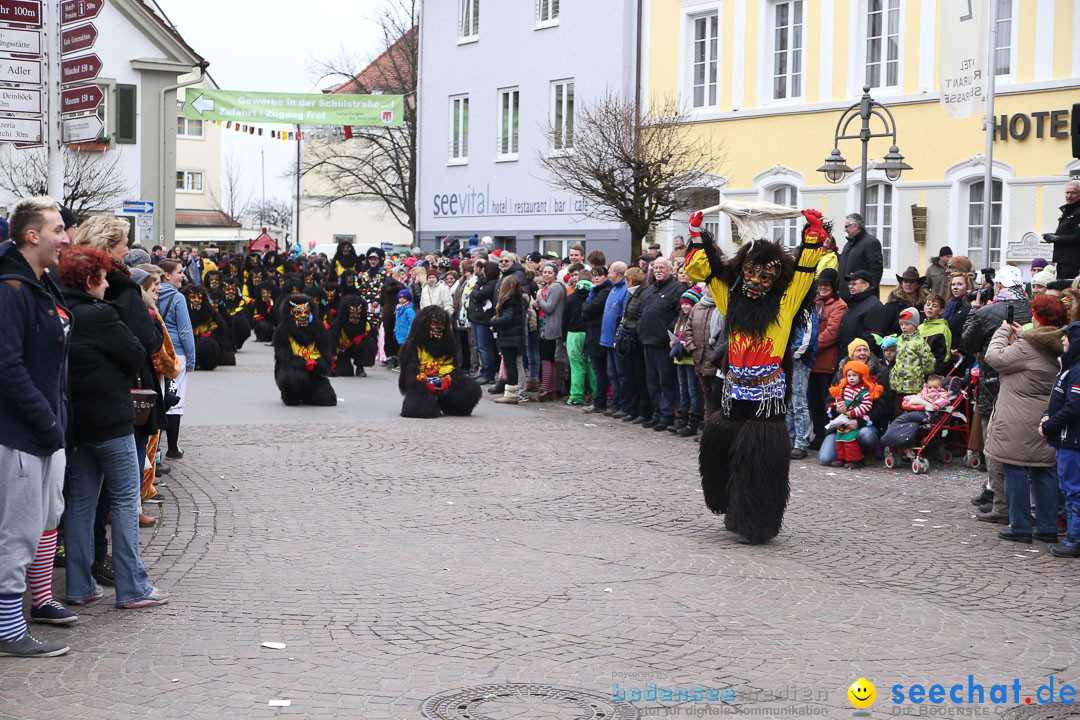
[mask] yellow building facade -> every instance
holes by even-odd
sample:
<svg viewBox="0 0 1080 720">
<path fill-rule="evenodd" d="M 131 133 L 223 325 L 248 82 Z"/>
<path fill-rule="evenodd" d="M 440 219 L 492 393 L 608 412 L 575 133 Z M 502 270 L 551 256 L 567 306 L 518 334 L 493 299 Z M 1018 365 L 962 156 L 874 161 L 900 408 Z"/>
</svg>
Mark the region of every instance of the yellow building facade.
<svg viewBox="0 0 1080 720">
<path fill-rule="evenodd" d="M 922 271 L 943 244 L 973 259 L 975 269 L 1010 262 L 1025 269 L 1033 257 L 1052 257 L 1052 247 L 1039 242 L 1038 233 L 1055 231 L 1069 173 L 1080 170 L 1080 161 L 1072 158 L 1070 130 L 1073 103 L 1080 102 L 1080 12 L 1076 0 L 972 0 L 997 3 L 996 77 L 993 228 L 989 244 L 982 239 L 982 193 L 985 141 L 981 113 L 965 119 L 948 119 L 939 103 L 938 51 L 943 42 L 941 4 L 935 0 L 645 0 L 642 85 L 648 98 L 677 97 L 692 119 L 695 139 L 723 145 L 726 158 L 721 167 L 707 168 L 721 197 L 819 208 L 836 224 L 834 233 L 843 247 L 842 218 L 860 209 L 860 140 L 841 140 L 838 148 L 855 172 L 838 184 L 830 184 L 819 170 L 833 148 L 840 115 L 860 98 L 866 84 L 875 100 L 887 106 L 895 120 L 898 148 L 912 168 L 893 183 L 873 164 L 887 153 L 891 140 L 870 140 L 866 225 L 882 241 L 885 258 L 884 288 L 910 264 Z M 914 240 L 912 205 L 926 210 L 926 243 Z M 662 245 L 684 230 L 682 217 L 655 232 Z M 710 219 L 727 252 L 735 249 L 728 223 Z M 798 229 L 794 221 L 774 228 L 775 238 L 794 241 Z M 883 129 L 875 119 L 871 131 Z"/>
</svg>

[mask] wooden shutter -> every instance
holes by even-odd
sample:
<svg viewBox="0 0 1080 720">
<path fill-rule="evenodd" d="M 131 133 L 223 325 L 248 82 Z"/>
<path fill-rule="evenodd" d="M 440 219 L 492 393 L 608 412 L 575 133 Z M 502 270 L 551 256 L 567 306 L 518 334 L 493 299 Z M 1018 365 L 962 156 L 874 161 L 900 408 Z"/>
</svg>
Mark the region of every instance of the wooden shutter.
<svg viewBox="0 0 1080 720">
<path fill-rule="evenodd" d="M 137 139 L 137 86 L 125 84 L 116 84 L 116 143 L 121 144 L 135 144 Z"/>
</svg>

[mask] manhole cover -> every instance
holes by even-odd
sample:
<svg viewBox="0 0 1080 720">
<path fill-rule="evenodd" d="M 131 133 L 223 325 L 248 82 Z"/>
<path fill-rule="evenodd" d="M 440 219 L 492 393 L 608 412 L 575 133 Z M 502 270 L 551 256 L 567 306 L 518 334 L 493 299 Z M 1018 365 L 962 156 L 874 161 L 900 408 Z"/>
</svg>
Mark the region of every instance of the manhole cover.
<svg viewBox="0 0 1080 720">
<path fill-rule="evenodd" d="M 426 700 L 421 707 L 424 718 L 438 720 L 638 720 L 639 710 L 628 703 L 614 701 L 601 694 L 575 689 L 536 684 L 492 684 L 441 693 Z"/>
<path fill-rule="evenodd" d="M 1005 720 L 1080 720 L 1080 706 L 1075 704 L 1055 703 L 1033 704 L 1016 706 L 1004 712 L 1001 717 Z"/>
</svg>

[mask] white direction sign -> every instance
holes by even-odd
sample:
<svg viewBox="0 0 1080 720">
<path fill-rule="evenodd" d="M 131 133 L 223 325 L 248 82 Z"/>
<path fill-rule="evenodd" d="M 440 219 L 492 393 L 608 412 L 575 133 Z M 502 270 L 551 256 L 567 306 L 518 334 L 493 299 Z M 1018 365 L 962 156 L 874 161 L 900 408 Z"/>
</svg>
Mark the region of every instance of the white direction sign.
<svg viewBox="0 0 1080 720">
<path fill-rule="evenodd" d="M 21 60 L 0 58 L 0 81 L 4 82 L 13 83 L 41 84 L 41 60 Z"/>
<path fill-rule="evenodd" d="M 42 136 L 42 124 L 40 120 L 35 119 L 8 118 L 4 117 L 0 119 L 0 142 L 31 143 L 40 143 Z"/>
<path fill-rule="evenodd" d="M 87 116 L 67 118 L 63 120 L 63 142 L 69 143 L 92 142 L 100 138 L 104 127 L 100 118 L 96 114 Z"/>
<path fill-rule="evenodd" d="M 7 27 L 0 27 L 0 52 L 10 53 L 39 55 L 41 51 L 41 35 L 39 31 L 18 29 Z"/>
<path fill-rule="evenodd" d="M 41 114 L 42 96 L 41 90 L 29 88 L 14 88 L 0 87 L 0 112 L 9 113 L 20 113 Z"/>
</svg>

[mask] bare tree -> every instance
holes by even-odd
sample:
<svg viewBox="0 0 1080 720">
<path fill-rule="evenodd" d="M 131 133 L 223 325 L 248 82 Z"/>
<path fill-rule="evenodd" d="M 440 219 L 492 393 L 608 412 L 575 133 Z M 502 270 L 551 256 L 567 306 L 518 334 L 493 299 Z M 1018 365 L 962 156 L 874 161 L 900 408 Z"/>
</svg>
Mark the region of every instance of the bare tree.
<svg viewBox="0 0 1080 720">
<path fill-rule="evenodd" d="M 255 222 L 262 226 L 270 226 L 282 228 L 288 228 L 292 225 L 294 211 L 292 200 L 269 199 L 262 203 L 255 203 L 247 208 L 246 213 L 250 215 Z"/>
<path fill-rule="evenodd" d="M 250 198 L 244 196 L 241 164 L 235 153 L 230 153 L 223 162 L 220 188 L 208 187 L 208 193 L 211 203 L 232 223 L 237 225 L 242 224 L 241 218 L 250 203 Z"/>
<path fill-rule="evenodd" d="M 131 188 L 124 178 L 120 151 L 105 153 L 74 150 L 65 145 L 64 149 L 65 165 L 64 190 L 61 202 L 79 217 L 113 211 L 129 195 Z M 7 148 L 0 153 L 0 188 L 17 198 L 47 194 L 48 163 L 44 148 L 26 149 Z"/>
<path fill-rule="evenodd" d="M 350 137 L 332 136 L 306 144 L 302 173 L 318 175 L 327 191 L 322 197 L 323 207 L 344 199 L 372 199 L 380 201 L 399 224 L 415 233 L 416 225 L 416 195 L 417 123 L 416 100 L 419 42 L 419 0 L 385 0 L 377 20 L 382 32 L 378 56 L 363 64 L 343 49 L 328 59 L 314 61 L 308 71 L 319 80 L 335 80 L 340 83 L 331 92 L 358 94 L 399 94 L 405 96 L 403 125 L 399 127 L 351 127 Z"/>
<path fill-rule="evenodd" d="M 548 172 L 554 185 L 589 200 L 589 214 L 594 217 L 625 222 L 631 231 L 632 247 L 636 249 L 654 226 L 686 207 L 685 199 L 691 191 L 704 185 L 709 174 L 718 173 L 725 159 L 722 145 L 692 130 L 688 117 L 674 100 L 658 101 L 639 117 L 633 98 L 625 98 L 609 91 L 595 101 L 578 105 L 572 123 L 560 128 L 549 124 L 546 133 L 551 148 L 567 148 L 561 151 L 540 151 L 538 161 Z"/>
</svg>

